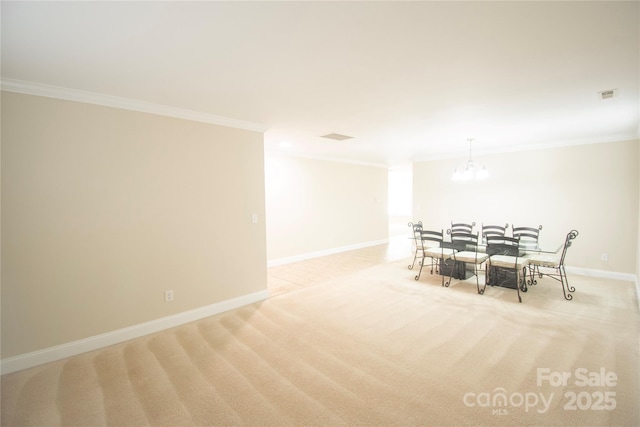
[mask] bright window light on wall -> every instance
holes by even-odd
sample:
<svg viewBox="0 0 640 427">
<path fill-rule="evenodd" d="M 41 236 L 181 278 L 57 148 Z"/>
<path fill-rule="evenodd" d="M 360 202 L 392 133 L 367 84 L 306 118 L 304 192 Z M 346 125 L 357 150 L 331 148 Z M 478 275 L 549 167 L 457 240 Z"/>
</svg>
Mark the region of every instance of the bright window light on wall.
<svg viewBox="0 0 640 427">
<path fill-rule="evenodd" d="M 412 187 L 413 181 L 412 167 L 399 167 L 394 169 L 390 169 L 388 175 L 388 214 L 391 216 L 412 216 L 412 205 L 413 191 Z"/>
</svg>

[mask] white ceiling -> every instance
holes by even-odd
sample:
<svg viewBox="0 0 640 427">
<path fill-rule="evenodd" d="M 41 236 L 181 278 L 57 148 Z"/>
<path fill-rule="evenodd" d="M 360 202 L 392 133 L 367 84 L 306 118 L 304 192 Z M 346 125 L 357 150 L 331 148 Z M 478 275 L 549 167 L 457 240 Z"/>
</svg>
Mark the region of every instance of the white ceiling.
<svg viewBox="0 0 640 427">
<path fill-rule="evenodd" d="M 474 153 L 558 145 L 614 141 L 639 138 L 639 19 L 639 2 L 218 2 L 2 2 L 2 78 L 69 88 L 185 109 L 265 125 L 265 147 L 276 150 L 282 140 L 291 143 L 290 152 L 322 157 L 391 165 L 411 160 L 463 155 L 468 149 L 467 138 L 474 138 Z M 342 143 L 319 137 L 334 132 L 355 137 Z M 599 91 L 616 89 L 614 98 L 601 101 Z"/>
</svg>

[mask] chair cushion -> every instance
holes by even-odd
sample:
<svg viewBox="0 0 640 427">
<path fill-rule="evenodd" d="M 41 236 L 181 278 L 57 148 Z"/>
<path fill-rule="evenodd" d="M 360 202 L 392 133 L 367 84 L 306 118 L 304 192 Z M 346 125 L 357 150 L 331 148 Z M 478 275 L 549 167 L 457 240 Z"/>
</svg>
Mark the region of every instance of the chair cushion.
<svg viewBox="0 0 640 427">
<path fill-rule="evenodd" d="M 423 246 L 419 247 L 420 250 L 425 249 L 423 250 L 432 249 L 439 249 L 439 247 L 437 243 L 433 244 L 433 243 L 429 244 L 424 244 Z"/>
<path fill-rule="evenodd" d="M 457 261 L 469 263 L 477 263 L 479 264 L 486 261 L 490 257 L 485 253 L 477 253 L 477 261 L 476 258 L 476 253 L 471 251 L 463 251 L 455 253 L 455 260 Z"/>
<path fill-rule="evenodd" d="M 525 256 L 529 261 L 529 263 L 534 265 L 551 268 L 557 268 L 560 262 L 560 258 L 558 256 L 549 254 L 532 254 Z"/>
<path fill-rule="evenodd" d="M 453 255 L 454 250 L 450 248 L 445 248 L 435 247 L 433 248 L 429 248 L 424 250 L 424 254 L 426 257 L 437 258 L 442 258 L 447 259 L 452 257 Z"/>
<path fill-rule="evenodd" d="M 494 255 L 490 257 L 490 263 L 492 267 L 514 268 L 515 263 L 516 261 L 516 257 L 512 256 L 502 255 Z M 529 264 L 529 259 L 527 258 L 518 257 L 517 260 L 517 268 L 520 269 L 525 266 Z"/>
</svg>

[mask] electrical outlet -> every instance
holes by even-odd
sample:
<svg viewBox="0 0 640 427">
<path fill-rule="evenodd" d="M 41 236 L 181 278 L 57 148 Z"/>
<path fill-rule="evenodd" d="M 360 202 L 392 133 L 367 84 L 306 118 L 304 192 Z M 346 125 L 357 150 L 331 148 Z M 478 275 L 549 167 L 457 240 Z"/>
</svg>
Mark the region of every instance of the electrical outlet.
<svg viewBox="0 0 640 427">
<path fill-rule="evenodd" d="M 601 261 L 607 262 L 608 260 L 608 254 L 606 253 L 602 253 L 601 256 Z"/>
<path fill-rule="evenodd" d="M 165 302 L 170 302 L 174 300 L 174 297 L 173 290 L 167 290 L 164 292 L 165 298 Z"/>
</svg>

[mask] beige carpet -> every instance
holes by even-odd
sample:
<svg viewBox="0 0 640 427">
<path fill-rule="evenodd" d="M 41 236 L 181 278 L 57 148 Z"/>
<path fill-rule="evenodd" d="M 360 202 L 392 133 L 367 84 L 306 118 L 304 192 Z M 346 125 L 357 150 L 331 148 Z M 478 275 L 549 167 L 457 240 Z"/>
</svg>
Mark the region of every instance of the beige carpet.
<svg viewBox="0 0 640 427">
<path fill-rule="evenodd" d="M 474 282 L 455 283 L 449 288 L 441 288 L 439 277 L 426 274 L 416 283 L 406 260 L 389 262 L 272 297 L 266 301 L 137 340 L 2 377 L 2 426 L 51 425 L 76 426 L 283 425 L 331 426 L 336 425 L 484 425 L 639 426 L 639 316 L 633 283 L 574 276 L 570 278 L 577 289 L 574 300 L 565 302 L 558 284 L 546 278 L 524 295 L 520 305 L 513 290 L 489 287 L 484 295 L 477 295 Z M 546 368 L 552 381 L 569 372 L 565 385 L 542 380 L 538 385 L 537 370 Z M 593 385 L 582 385 L 583 373 L 590 373 Z M 601 386 L 600 369 L 604 370 L 609 384 Z"/>
</svg>

